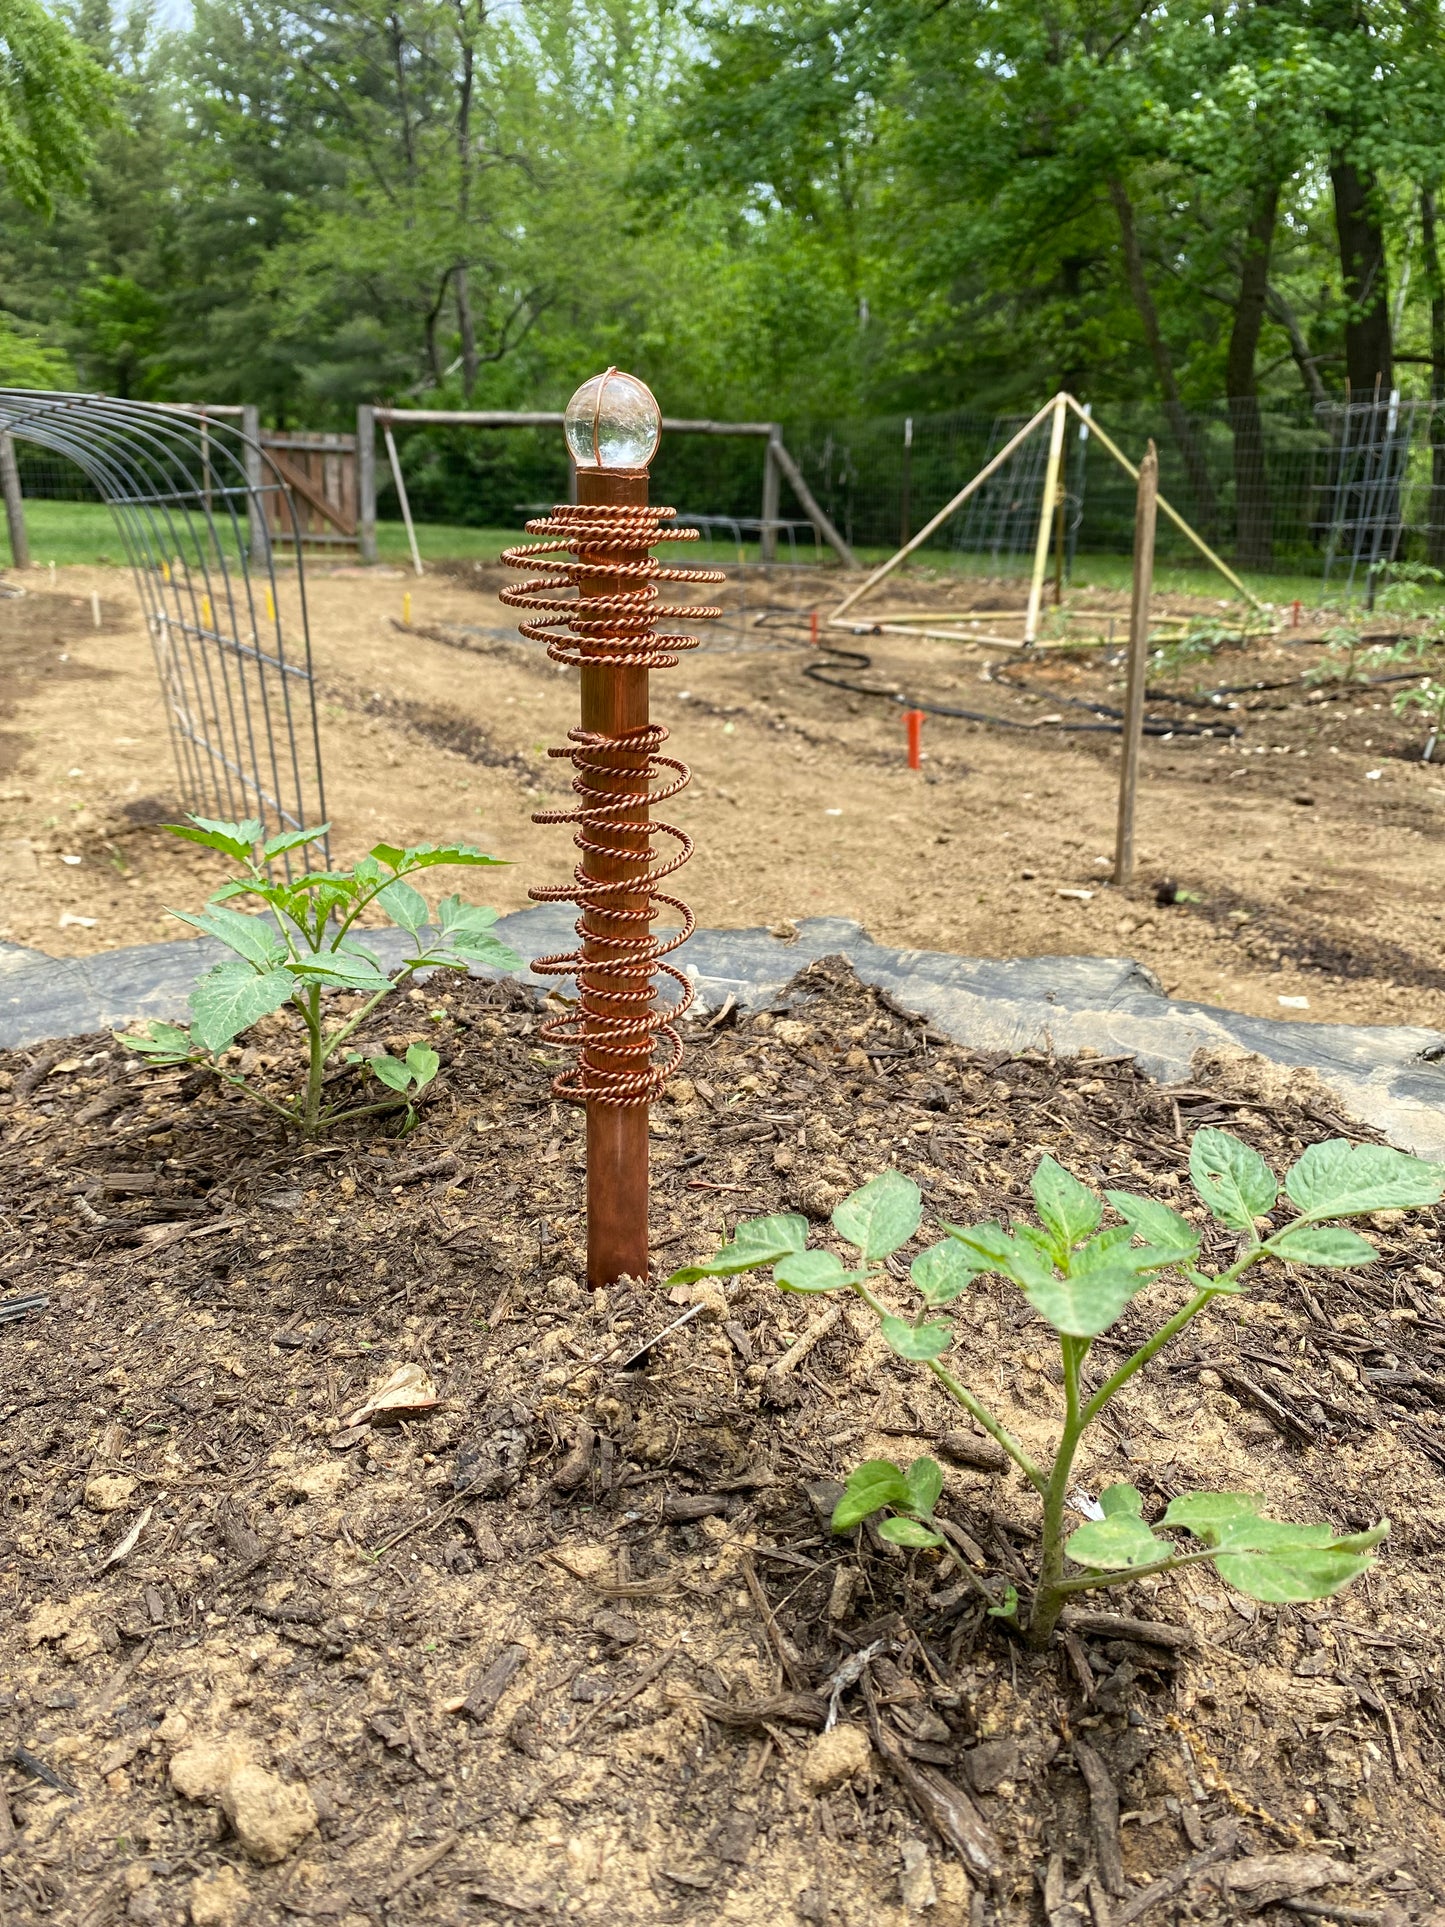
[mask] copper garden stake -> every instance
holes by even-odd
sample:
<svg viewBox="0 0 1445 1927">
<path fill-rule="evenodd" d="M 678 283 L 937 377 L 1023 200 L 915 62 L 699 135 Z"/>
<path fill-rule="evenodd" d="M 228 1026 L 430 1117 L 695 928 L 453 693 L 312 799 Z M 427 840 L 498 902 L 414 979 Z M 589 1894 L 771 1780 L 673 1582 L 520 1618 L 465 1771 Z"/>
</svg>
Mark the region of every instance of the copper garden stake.
<svg viewBox="0 0 1445 1927">
<path fill-rule="evenodd" d="M 535 960 L 536 972 L 577 979 L 577 1009 L 543 1025 L 542 1037 L 577 1049 L 577 1061 L 553 1082 L 556 1095 L 587 1106 L 588 1283 L 608 1286 L 624 1275 L 645 1279 L 648 1269 L 648 1105 L 683 1056 L 675 1021 L 693 1002 L 687 978 L 664 960 L 696 927 L 689 907 L 657 886 L 687 861 L 694 845 L 684 831 L 651 817 L 652 806 L 682 791 L 691 776 L 685 764 L 659 753 L 669 733 L 649 717 L 649 671 L 673 667 L 698 637 L 654 634 L 655 622 L 718 617 L 719 608 L 660 604 L 659 582 L 721 583 L 720 571 L 665 568 L 650 553 L 662 542 L 697 539 L 697 530 L 665 527 L 676 511 L 648 505 L 648 470 L 662 425 L 656 401 L 642 383 L 612 368 L 580 387 L 566 410 L 566 434 L 577 472 L 578 500 L 526 525 L 529 534 L 551 538 L 506 550 L 504 562 L 540 575 L 501 592 L 505 604 L 546 612 L 520 625 L 522 634 L 546 642 L 550 659 L 581 670 L 581 724 L 551 756 L 572 761 L 577 807 L 535 815 L 534 822 L 576 824 L 574 842 L 581 854 L 572 885 L 533 889 L 533 901 L 573 901 L 580 906 L 577 951 Z M 682 928 L 655 934 L 651 925 L 665 907 L 677 913 Z M 681 996 L 669 1006 L 658 1001 L 658 973 L 673 980 Z"/>
</svg>

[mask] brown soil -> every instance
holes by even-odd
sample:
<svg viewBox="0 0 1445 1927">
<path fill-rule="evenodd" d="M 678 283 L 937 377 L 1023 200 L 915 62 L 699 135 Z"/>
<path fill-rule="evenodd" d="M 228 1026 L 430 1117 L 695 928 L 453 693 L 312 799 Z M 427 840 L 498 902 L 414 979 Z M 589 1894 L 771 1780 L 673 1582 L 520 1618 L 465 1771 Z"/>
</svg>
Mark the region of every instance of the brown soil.
<svg viewBox="0 0 1445 1927">
<path fill-rule="evenodd" d="M 958 1417 L 851 1312 L 786 1378 L 769 1371 L 821 1307 L 745 1279 L 666 1337 L 683 1308 L 654 1281 L 594 1296 L 583 1289 L 579 1120 L 552 1104 L 526 992 L 468 983 L 420 992 L 377 1035 L 414 1024 L 439 1043 L 447 1067 L 414 1135 L 289 1150 L 235 1096 L 135 1068 L 102 1035 L 3 1063 L 9 1294 L 48 1292 L 48 1307 L 1 1325 L 0 1918 L 71 1923 L 300 1920 L 470 1922 L 1005 1923 L 1230 1917 L 1284 1894 L 1358 1927 L 1439 1921 L 1445 1862 L 1441 1801 L 1442 1213 L 1377 1228 L 1381 1262 L 1351 1274 L 1267 1275 L 1234 1310 L 1217 1309 L 1109 1412 L 1078 1472 L 1088 1491 L 1127 1476 L 1156 1508 L 1198 1484 L 1261 1490 L 1280 1514 L 1360 1527 L 1386 1509 L 1398 1521 L 1376 1574 L 1320 1607 L 1259 1608 L 1193 1571 L 1110 1596 L 1112 1607 L 1176 1629 L 1182 1650 L 1104 1630 L 1035 1656 L 987 1618 L 936 1557 L 827 1535 L 828 1486 L 862 1458 L 927 1450 Z M 1093 1181 L 1177 1195 L 1187 1166 L 1179 1123 L 1223 1122 L 1283 1168 L 1305 1143 L 1338 1130 L 1311 1084 L 1261 1086 L 1238 1060 L 1164 1095 L 1120 1061 L 982 1057 L 952 1046 L 827 963 L 800 977 L 784 1010 L 689 1036 L 688 1077 L 654 1113 L 656 1275 L 710 1246 L 738 1217 L 788 1206 L 820 1219 L 850 1186 L 890 1162 L 918 1178 L 931 1220 L 1020 1211 L 1041 1148 Z M 1048 1332 L 997 1282 L 975 1288 L 958 1323 L 957 1365 L 1037 1449 L 1058 1408 Z M 944 1511 L 983 1570 L 1023 1578 L 1038 1524 L 1021 1482 L 949 1462 Z M 341 1429 L 367 1390 L 409 1363 L 435 1383 L 436 1407 L 392 1429 Z M 828 1785 L 816 1728 L 839 1665 L 881 1640 L 866 1679 L 841 1695 L 848 1754 Z M 217 1743 L 268 1793 L 261 1819 L 232 1796 L 234 1827 L 207 1788 Z M 996 1870 L 975 1884 L 930 1825 L 948 1804 Z M 278 1018 L 252 1039 L 266 1076 L 294 1073 L 294 1041 Z M 274 1865 L 258 1858 L 276 1814 L 300 1819 Z M 1101 1350 L 1138 1341 L 1152 1308 L 1137 1304 Z M 1152 1879 L 1180 1875 L 1161 1905 L 1141 1905 Z"/>
<path fill-rule="evenodd" d="M 1242 733 L 1146 743 L 1140 803 L 1138 883 L 1126 902 L 1110 887 L 1117 736 L 1062 733 L 1057 722 L 1098 720 L 1071 701 L 1119 702 L 1119 666 L 1052 656 L 1025 667 L 973 646 L 879 635 L 839 639 L 873 659 L 844 678 L 1032 726 L 1008 731 L 930 715 L 923 773 L 906 770 L 899 706 L 810 681 L 805 609 L 821 583 L 806 569 L 746 583 L 747 601 L 695 656 L 654 681 L 655 703 L 695 781 L 670 809 L 698 840 L 681 885 L 704 926 L 753 925 L 824 913 L 856 917 L 880 941 L 979 955 L 1130 954 L 1155 970 L 1171 993 L 1267 1016 L 1297 1016 L 1280 998 L 1307 998 L 1305 1019 L 1445 1025 L 1441 893 L 1430 885 L 1445 824 L 1445 768 L 1416 761 L 1424 734 L 1389 714 L 1390 688 L 1310 694 L 1300 688 L 1228 698 L 1239 710 L 1155 704 L 1154 714 Z M 562 880 L 572 856 L 565 832 L 531 824 L 532 811 L 566 801 L 562 767 L 545 755 L 576 721 L 576 680 L 521 640 L 494 595 L 505 571 L 458 564 L 417 581 L 390 571 L 307 576 L 328 799 L 338 853 L 350 859 L 381 833 L 415 841 L 460 833 L 517 862 L 493 887 L 501 908 L 522 908 L 529 884 Z M 208 861 L 155 831 L 177 805 L 154 671 L 124 572 L 79 568 L 0 607 L 10 774 L 0 778 L 0 839 L 9 881 L 1 936 L 65 955 L 182 934 L 164 906 L 193 906 L 216 874 Z M 1173 689 L 1296 676 L 1322 653 L 1290 632 L 1173 678 Z M 1166 598 L 1178 610 L 1222 615 L 1217 597 Z M 91 588 L 104 596 L 105 629 L 88 628 Z M 1122 616 L 1123 598 L 1093 594 L 1094 614 Z M 1185 892 L 1172 906 L 1154 902 L 1165 880 Z M 295 585 L 282 586 L 283 612 L 294 615 Z M 944 591 L 906 584 L 908 602 Z M 399 626 L 408 591 L 413 627 Z"/>
</svg>

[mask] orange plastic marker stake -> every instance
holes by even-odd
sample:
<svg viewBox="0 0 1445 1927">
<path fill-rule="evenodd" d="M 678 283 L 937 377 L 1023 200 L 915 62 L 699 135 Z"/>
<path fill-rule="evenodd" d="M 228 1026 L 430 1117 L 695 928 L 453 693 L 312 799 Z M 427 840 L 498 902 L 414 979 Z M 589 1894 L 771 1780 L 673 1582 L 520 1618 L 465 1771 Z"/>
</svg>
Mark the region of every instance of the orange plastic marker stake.
<svg viewBox="0 0 1445 1927">
<path fill-rule="evenodd" d="M 819 612 L 815 609 L 810 612 L 810 644 L 815 647 L 819 645 Z"/>
<path fill-rule="evenodd" d="M 924 719 L 924 712 L 917 709 L 908 709 L 903 713 L 907 732 L 907 744 L 908 766 L 910 770 L 921 770 L 921 730 Z"/>
</svg>

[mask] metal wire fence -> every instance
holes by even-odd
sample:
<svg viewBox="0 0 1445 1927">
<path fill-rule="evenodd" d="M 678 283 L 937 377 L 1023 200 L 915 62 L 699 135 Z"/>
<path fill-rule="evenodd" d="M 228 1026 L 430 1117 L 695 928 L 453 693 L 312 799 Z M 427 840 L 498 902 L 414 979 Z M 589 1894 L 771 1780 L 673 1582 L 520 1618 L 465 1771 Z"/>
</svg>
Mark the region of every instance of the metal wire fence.
<svg viewBox="0 0 1445 1927">
<path fill-rule="evenodd" d="M 200 814 L 234 820 L 259 817 L 271 833 L 315 825 L 323 814 L 322 773 L 304 589 L 298 556 L 291 579 L 294 617 L 284 620 L 262 502 L 271 496 L 295 519 L 288 490 L 256 441 L 226 423 L 184 411 L 94 396 L 0 389 L 0 433 L 12 439 L 22 487 L 32 498 L 103 502 L 108 507 L 135 580 L 158 671 L 183 801 Z M 307 858 L 284 854 L 287 872 Z"/>
<path fill-rule="evenodd" d="M 1240 400 L 1169 421 L 1141 408 L 1110 408 L 1100 414 L 1112 437 L 1136 463 L 1151 436 L 1159 447 L 1162 491 L 1209 543 L 1241 568 L 1313 578 L 1332 591 L 1369 597 L 1388 565 L 1407 561 L 1445 568 L 1445 406 L 1394 395 L 1382 401 L 1298 408 Z M 888 551 L 900 546 L 977 473 L 1029 417 L 960 410 L 929 416 L 804 424 L 789 428 L 790 445 L 819 500 L 856 548 Z M 1026 569 L 1036 546 L 1047 446 L 1046 422 L 924 546 L 933 557 L 951 554 L 998 575 Z M 1133 536 L 1134 486 L 1085 424 L 1071 424 L 1064 463 L 1065 523 L 1069 555 L 1128 555 Z M 1160 523 L 1159 559 L 1172 564 L 1199 564 L 1199 554 L 1179 532 Z"/>
<path fill-rule="evenodd" d="M 1445 404 L 1392 395 L 1376 400 L 1311 406 L 1244 398 L 1168 417 L 1143 404 L 1102 406 L 1099 420 L 1134 462 L 1152 437 L 1159 448 L 1162 491 L 1210 544 L 1240 569 L 1314 580 L 1332 595 L 1369 599 L 1392 563 L 1427 564 L 1445 571 Z M 949 500 L 1029 417 L 959 409 L 923 415 L 784 422 L 784 438 L 823 508 L 857 550 L 890 553 Z M 417 520 L 512 528 L 540 502 L 565 499 L 566 462 L 555 434 L 440 429 L 414 431 L 399 443 L 404 478 Z M 992 575 L 1026 569 L 1035 547 L 1047 443 L 1046 423 L 925 546 L 927 557 Z M 759 448 L 710 436 L 666 438 L 654 468 L 654 495 L 744 544 L 755 543 L 761 484 Z M 1134 486 L 1086 427 L 1070 424 L 1064 479 L 1067 558 L 1127 556 L 1133 534 Z M 71 463 L 17 443 L 22 489 L 32 498 L 96 500 L 95 486 Z M 1164 565 L 1198 565 L 1202 558 L 1177 530 L 1160 523 L 1159 558 Z M 397 514 L 387 483 L 377 495 L 382 519 Z M 812 543 L 805 538 L 792 559 L 812 560 Z"/>
</svg>

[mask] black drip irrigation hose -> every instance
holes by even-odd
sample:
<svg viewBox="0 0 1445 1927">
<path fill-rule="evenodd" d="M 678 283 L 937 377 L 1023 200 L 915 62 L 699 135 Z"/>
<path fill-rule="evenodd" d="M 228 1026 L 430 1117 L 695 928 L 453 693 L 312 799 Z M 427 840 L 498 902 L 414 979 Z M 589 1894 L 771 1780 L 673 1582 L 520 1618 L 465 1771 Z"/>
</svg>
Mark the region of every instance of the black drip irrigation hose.
<svg viewBox="0 0 1445 1927">
<path fill-rule="evenodd" d="M 974 722 L 993 727 L 1028 732 L 1051 728 L 1063 733 L 1123 733 L 1123 711 L 1115 706 L 1049 692 L 1044 695 L 1000 666 L 988 679 L 1013 690 L 1106 719 L 1098 722 L 1022 721 L 884 690 L 828 672 L 849 668 L 864 672 L 872 668 L 871 655 L 818 639 L 819 656 L 803 667 L 804 676 L 822 685 L 935 715 Z M 1224 706 L 1231 697 L 1311 686 L 1303 676 L 1223 686 L 1191 694 L 1146 687 L 1147 701 L 1180 706 Z M 1173 720 L 1145 715 L 1142 733 L 1163 740 L 1187 739 L 1237 740 L 1244 732 L 1234 724 Z M 1330 686 L 1316 683 L 1322 701 L 1338 700 L 1371 688 L 1419 680 L 1419 668 Z M 766 609 L 755 619 L 754 626 L 803 627 L 795 610 Z M 1251 705 L 1246 714 L 1268 714 L 1287 709 L 1290 704 Z M 1402 633 L 1369 639 L 1372 646 L 1405 638 Z"/>
<path fill-rule="evenodd" d="M 905 695 L 895 690 L 884 690 L 826 672 L 850 667 L 865 672 L 872 667 L 870 655 L 830 642 L 820 642 L 818 648 L 827 658 L 810 661 L 802 670 L 805 677 L 825 686 L 881 700 L 928 714 L 970 721 L 993 727 L 1034 733 L 1051 728 L 1061 733 L 1123 733 L 1123 711 L 1113 706 L 1050 693 L 1049 699 L 1064 708 L 1081 710 L 1109 721 L 1073 722 L 1046 720 L 1024 721 Z M 1146 736 L 1171 740 L 1188 737 L 1221 740 L 1236 737 L 1241 733 L 1235 725 L 1183 723 L 1145 716 L 1142 730 Z M 991 679 L 1026 693 L 1037 694 L 1026 686 L 1000 674 Z"/>
</svg>

